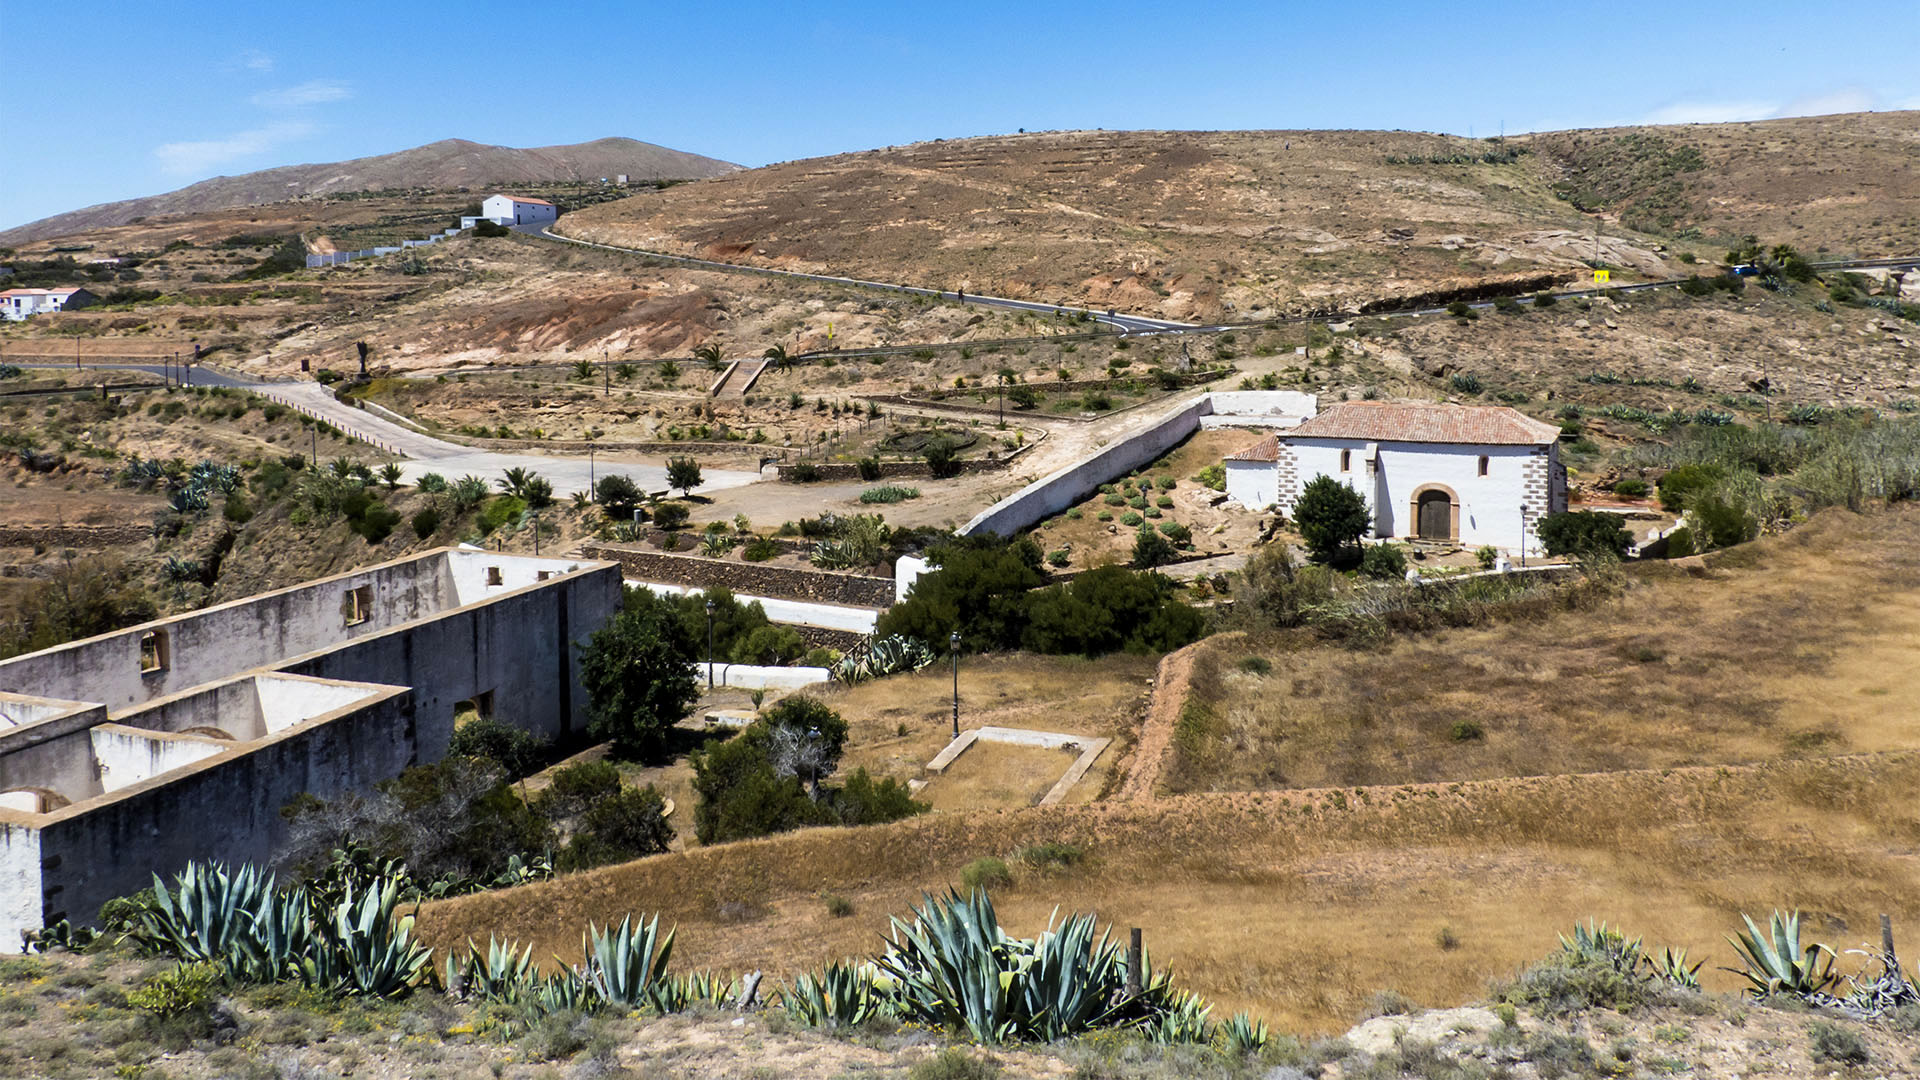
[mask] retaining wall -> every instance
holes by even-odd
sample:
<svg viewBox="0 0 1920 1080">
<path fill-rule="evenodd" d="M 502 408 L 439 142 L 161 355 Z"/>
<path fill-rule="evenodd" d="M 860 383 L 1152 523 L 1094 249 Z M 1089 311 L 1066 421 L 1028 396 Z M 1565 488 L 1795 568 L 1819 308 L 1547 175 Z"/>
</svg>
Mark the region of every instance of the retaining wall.
<svg viewBox="0 0 1920 1080">
<path fill-rule="evenodd" d="M 1065 510 L 1094 492 L 1100 484 L 1156 459 L 1181 442 L 1199 428 L 1201 417 L 1211 413 L 1211 399 L 1204 397 L 1172 411 L 1141 432 L 1041 478 L 974 517 L 957 531 L 966 536 L 994 533 L 1008 537 Z"/>
<path fill-rule="evenodd" d="M 151 537 L 152 529 L 150 525 L 118 524 L 114 525 L 66 525 L 0 526 L 0 547 L 28 547 L 37 545 L 68 546 L 80 548 L 124 545 L 142 542 Z"/>
<path fill-rule="evenodd" d="M 892 578 L 856 575 L 665 553 L 629 547 L 588 544 L 581 549 L 585 557 L 618 562 L 624 578 L 703 588 L 718 586 L 740 593 L 868 607 L 887 607 L 893 602 L 895 583 Z"/>
</svg>

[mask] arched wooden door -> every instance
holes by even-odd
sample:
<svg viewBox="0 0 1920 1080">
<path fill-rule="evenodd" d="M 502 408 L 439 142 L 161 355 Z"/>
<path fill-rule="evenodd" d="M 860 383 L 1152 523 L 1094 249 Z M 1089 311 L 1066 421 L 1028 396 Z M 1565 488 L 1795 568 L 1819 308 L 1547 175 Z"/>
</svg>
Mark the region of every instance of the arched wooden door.
<svg viewBox="0 0 1920 1080">
<path fill-rule="evenodd" d="M 1419 538 L 1424 540 L 1447 541 L 1452 539 L 1452 524 L 1453 510 L 1451 497 L 1444 491 L 1430 490 L 1420 494 L 1418 503 L 1417 530 Z"/>
</svg>

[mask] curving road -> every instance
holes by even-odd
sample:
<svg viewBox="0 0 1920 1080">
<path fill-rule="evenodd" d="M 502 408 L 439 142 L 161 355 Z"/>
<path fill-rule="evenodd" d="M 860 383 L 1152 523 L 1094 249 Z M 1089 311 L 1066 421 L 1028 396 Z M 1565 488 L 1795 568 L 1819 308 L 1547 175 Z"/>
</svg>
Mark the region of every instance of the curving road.
<svg viewBox="0 0 1920 1080">
<path fill-rule="evenodd" d="M 628 476 L 645 492 L 667 491 L 666 468 L 662 465 L 607 455 L 585 457 L 493 452 L 447 442 L 339 401 L 327 387 L 311 382 L 269 383 L 201 367 L 186 369 L 185 385 L 236 388 L 270 399 L 325 422 L 398 458 L 408 483 L 427 473 L 438 473 L 452 480 L 471 473 L 493 482 L 502 479 L 508 469 L 519 468 L 535 472 L 552 482 L 557 498 L 591 490 L 593 481 L 616 473 Z M 702 467 L 703 484 L 694 491 L 701 494 L 760 481 L 760 472 Z M 166 373 L 164 366 L 133 363 L 89 363 L 88 368 Z M 24 364 L 32 368 L 70 368 L 64 364 Z"/>
</svg>

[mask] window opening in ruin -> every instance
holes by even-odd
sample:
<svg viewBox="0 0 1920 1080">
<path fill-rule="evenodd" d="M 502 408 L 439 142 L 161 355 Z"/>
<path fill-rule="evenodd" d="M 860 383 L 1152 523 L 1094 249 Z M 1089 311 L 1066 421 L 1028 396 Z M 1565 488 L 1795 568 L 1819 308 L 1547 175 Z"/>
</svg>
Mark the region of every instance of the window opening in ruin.
<svg viewBox="0 0 1920 1080">
<path fill-rule="evenodd" d="M 1479 457 L 1478 466 L 1478 475 L 1483 476 L 1489 475 L 1490 459 L 1486 454 Z"/>
<path fill-rule="evenodd" d="M 170 662 L 170 652 L 167 631 L 155 630 L 144 633 L 140 640 L 140 669 L 144 674 L 167 670 Z"/>
<path fill-rule="evenodd" d="M 372 596 L 372 585 L 364 585 L 348 591 L 346 595 L 345 612 L 346 625 L 351 626 L 366 622 L 371 618 Z"/>
<path fill-rule="evenodd" d="M 1342 449 L 1340 457 L 1340 469 L 1343 473 L 1351 471 L 1351 450 Z"/>
<path fill-rule="evenodd" d="M 537 576 L 536 580 L 543 582 L 549 579 L 551 575 L 551 571 L 542 570 L 537 572 Z"/>
<path fill-rule="evenodd" d="M 486 584 L 489 586 L 499 586 L 503 584 L 503 577 L 501 569 L 496 566 L 488 566 L 486 572 Z"/>
</svg>

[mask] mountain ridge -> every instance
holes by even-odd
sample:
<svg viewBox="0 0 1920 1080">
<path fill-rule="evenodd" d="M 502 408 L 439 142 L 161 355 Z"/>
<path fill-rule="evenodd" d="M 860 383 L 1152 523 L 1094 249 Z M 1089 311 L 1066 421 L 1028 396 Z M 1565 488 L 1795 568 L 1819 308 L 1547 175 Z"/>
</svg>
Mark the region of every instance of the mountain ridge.
<svg viewBox="0 0 1920 1080">
<path fill-rule="evenodd" d="M 135 218 L 160 214 L 206 212 L 341 192 L 410 187 L 447 188 L 503 183 L 590 179 L 625 174 L 636 180 L 702 179 L 738 170 L 737 164 L 627 138 L 609 137 L 581 143 L 515 149 L 452 137 L 400 151 L 339 161 L 285 165 L 236 175 L 212 177 L 169 192 L 83 207 L 0 231 L 0 244 L 15 245 L 132 222 Z"/>
</svg>

